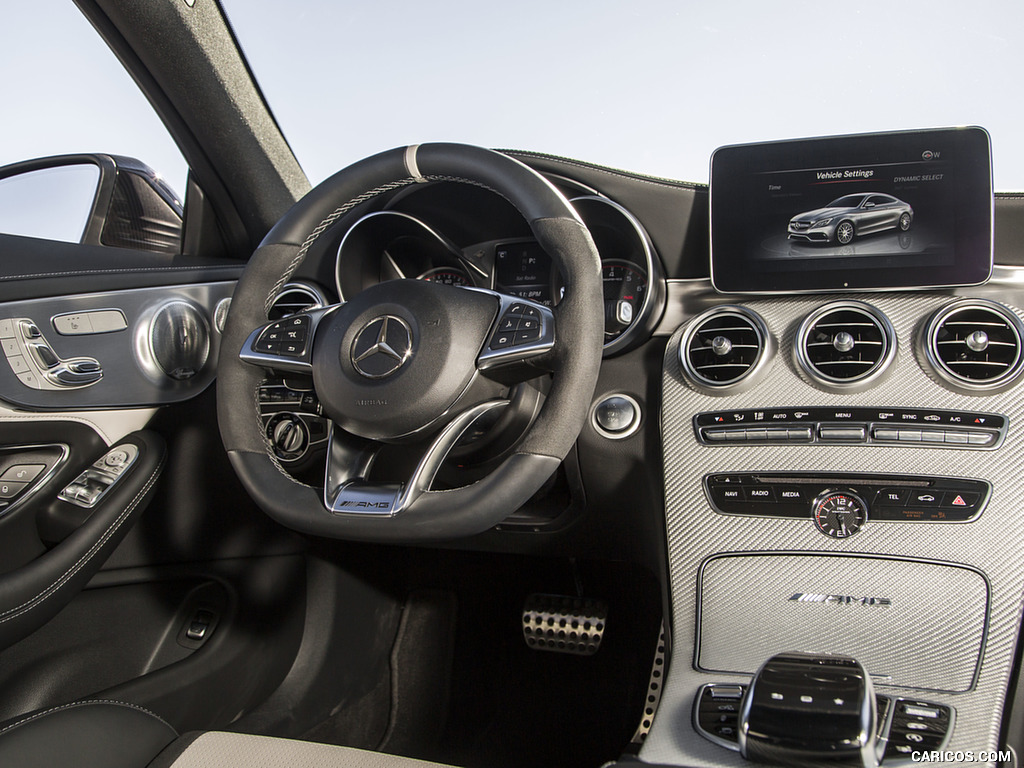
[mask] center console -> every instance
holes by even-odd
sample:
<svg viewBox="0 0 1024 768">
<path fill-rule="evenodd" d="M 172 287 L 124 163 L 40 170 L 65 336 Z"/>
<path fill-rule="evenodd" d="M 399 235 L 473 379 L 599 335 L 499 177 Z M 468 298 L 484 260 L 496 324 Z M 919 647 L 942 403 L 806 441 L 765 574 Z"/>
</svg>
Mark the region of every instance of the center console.
<svg viewBox="0 0 1024 768">
<path fill-rule="evenodd" d="M 978 135 L 957 134 L 941 148 L 945 188 L 932 185 L 938 148 L 914 144 L 950 140 L 946 134 L 816 145 L 727 152 L 712 164 L 712 276 L 721 294 L 708 283 L 669 284 L 669 300 L 684 303 L 683 320 L 666 345 L 662 384 L 662 431 L 673 653 L 657 714 L 640 758 L 658 765 L 741 766 L 753 760 L 778 764 L 896 764 L 935 750 L 984 752 L 1001 748 L 1003 712 L 1013 676 L 1024 586 L 1024 539 L 1015 532 L 1023 505 L 1024 329 L 1020 275 L 998 268 L 992 281 L 977 287 L 991 269 L 991 242 L 980 235 L 992 200 L 986 184 L 968 173 L 963 154 Z M 870 709 L 871 738 L 813 736 L 862 729 Z M 963 203 L 972 213 L 953 221 L 936 213 Z M 855 161 L 848 150 L 882 145 L 886 146 Z M 870 293 L 841 292 L 870 286 L 885 289 Z M 761 167 L 781 159 L 802 165 Z M 953 282 L 960 288 L 921 289 Z M 853 696 L 868 709 L 848 707 Z"/>
</svg>

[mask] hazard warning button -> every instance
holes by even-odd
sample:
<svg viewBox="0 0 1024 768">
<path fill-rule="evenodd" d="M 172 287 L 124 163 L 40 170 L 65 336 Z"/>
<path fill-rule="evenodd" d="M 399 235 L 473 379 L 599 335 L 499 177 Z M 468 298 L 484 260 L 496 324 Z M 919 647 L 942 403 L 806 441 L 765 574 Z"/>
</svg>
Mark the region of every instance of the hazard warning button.
<svg viewBox="0 0 1024 768">
<path fill-rule="evenodd" d="M 960 509 L 967 509 L 974 508 L 977 504 L 981 495 L 973 492 L 959 491 L 949 491 L 944 494 L 941 506 L 945 508 Z"/>
</svg>

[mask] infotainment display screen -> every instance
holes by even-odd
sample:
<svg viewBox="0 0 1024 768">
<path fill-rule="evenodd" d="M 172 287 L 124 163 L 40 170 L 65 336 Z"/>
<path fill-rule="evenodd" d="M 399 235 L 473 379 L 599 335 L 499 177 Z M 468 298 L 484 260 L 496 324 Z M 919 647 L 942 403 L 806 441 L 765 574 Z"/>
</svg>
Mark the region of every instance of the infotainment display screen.
<svg viewBox="0 0 1024 768">
<path fill-rule="evenodd" d="M 752 293 L 805 292 L 974 285 L 988 280 L 992 267 L 992 198 L 990 138 L 984 129 L 971 127 L 879 134 L 869 134 L 730 146 L 718 149 L 712 156 L 710 194 L 712 283 L 721 292 Z"/>
</svg>

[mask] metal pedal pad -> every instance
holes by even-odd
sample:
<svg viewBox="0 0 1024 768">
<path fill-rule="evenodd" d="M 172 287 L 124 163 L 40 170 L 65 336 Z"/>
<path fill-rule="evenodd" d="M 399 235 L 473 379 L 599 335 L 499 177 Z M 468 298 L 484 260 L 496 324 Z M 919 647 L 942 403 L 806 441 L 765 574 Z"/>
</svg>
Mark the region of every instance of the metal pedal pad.
<svg viewBox="0 0 1024 768">
<path fill-rule="evenodd" d="M 526 644 L 532 649 L 589 656 L 596 653 L 602 641 L 607 619 L 608 606 L 603 600 L 576 598 L 568 596 L 535 593 L 528 596 L 524 604 L 522 619 L 523 634 Z"/>
</svg>

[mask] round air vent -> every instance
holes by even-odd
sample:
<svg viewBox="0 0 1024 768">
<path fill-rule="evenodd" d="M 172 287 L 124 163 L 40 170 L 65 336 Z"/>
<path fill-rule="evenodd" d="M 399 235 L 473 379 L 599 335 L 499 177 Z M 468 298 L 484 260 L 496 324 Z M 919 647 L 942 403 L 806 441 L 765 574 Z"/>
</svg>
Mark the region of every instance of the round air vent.
<svg viewBox="0 0 1024 768">
<path fill-rule="evenodd" d="M 798 331 L 796 341 L 796 354 L 799 365 L 816 382 L 830 389 L 848 391 L 865 388 L 878 380 L 895 357 L 896 349 L 895 332 L 887 317 L 877 309 L 862 302 L 845 301 L 831 303 L 816 310 L 804 320 Z"/>
<path fill-rule="evenodd" d="M 311 309 L 326 306 L 326 301 L 323 295 L 313 286 L 303 283 L 287 283 L 275 300 L 268 314 L 268 320 L 275 321 Z"/>
<path fill-rule="evenodd" d="M 680 361 L 685 374 L 698 386 L 712 392 L 724 390 L 735 391 L 737 387 L 751 384 L 763 370 L 773 351 L 771 337 L 764 322 L 759 315 L 742 307 L 727 305 L 714 308 L 694 319 L 684 335 L 679 348 Z"/>
<path fill-rule="evenodd" d="M 1024 328 L 1016 315 L 1003 305 L 988 300 L 966 299 L 948 304 L 933 314 L 925 326 L 923 344 L 926 358 L 939 377 L 956 389 L 972 392 L 997 390 L 1011 383 L 1022 371 L 1022 343 Z"/>
</svg>

